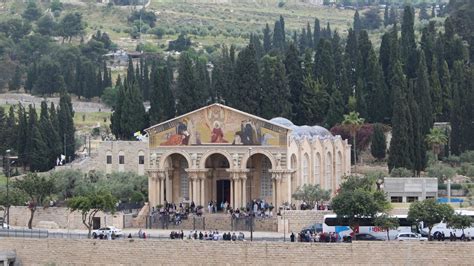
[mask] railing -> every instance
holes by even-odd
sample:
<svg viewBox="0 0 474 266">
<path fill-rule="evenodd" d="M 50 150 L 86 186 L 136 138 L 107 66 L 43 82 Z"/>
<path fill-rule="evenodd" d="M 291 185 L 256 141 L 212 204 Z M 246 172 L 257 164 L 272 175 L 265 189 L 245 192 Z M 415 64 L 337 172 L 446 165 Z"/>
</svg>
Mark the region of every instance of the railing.
<svg viewBox="0 0 474 266">
<path fill-rule="evenodd" d="M 87 234 L 82 233 L 78 233 L 66 232 L 65 233 L 59 232 L 49 232 L 48 230 L 34 229 L 0 229 L 0 237 L 12 237 L 35 238 L 57 238 L 80 239 L 87 239 Z"/>
</svg>

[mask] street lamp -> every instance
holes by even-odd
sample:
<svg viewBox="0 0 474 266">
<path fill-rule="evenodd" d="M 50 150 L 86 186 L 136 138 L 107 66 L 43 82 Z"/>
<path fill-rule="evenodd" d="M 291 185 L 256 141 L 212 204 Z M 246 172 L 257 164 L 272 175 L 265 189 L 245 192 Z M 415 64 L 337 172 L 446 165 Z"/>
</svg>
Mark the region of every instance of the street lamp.
<svg viewBox="0 0 474 266">
<path fill-rule="evenodd" d="M 253 241 L 253 221 L 254 217 L 253 208 L 253 203 L 252 206 L 250 208 L 250 240 Z M 250 185 L 249 191 L 251 202 L 252 200 L 252 175 L 249 169 L 249 187 Z M 250 162 L 251 157 L 252 147 L 249 147 L 248 149 L 249 155 L 248 160 L 248 164 L 251 164 L 251 160 Z M 249 167 L 250 169 L 251 165 L 249 165 Z"/>
<path fill-rule="evenodd" d="M 7 166 L 6 164 L 7 170 L 6 168 L 7 174 L 7 181 L 6 185 L 7 191 L 6 199 L 7 215 L 7 223 L 8 227 L 10 223 L 9 220 L 10 215 L 9 212 L 10 205 L 9 194 L 9 180 L 11 175 L 11 171 L 10 169 L 11 164 L 10 160 L 12 159 L 16 159 L 17 158 L 16 156 L 14 157 L 10 156 L 10 154 L 11 150 L 9 148 L 7 151 L 6 149 Z M 14 163 L 13 161 L 12 163 Z"/>
</svg>

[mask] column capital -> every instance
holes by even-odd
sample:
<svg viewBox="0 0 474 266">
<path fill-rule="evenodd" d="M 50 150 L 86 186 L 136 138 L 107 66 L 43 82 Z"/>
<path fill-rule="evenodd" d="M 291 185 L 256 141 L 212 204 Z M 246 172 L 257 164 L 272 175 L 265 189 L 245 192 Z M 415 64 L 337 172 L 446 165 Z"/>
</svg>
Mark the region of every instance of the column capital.
<svg viewBox="0 0 474 266">
<path fill-rule="evenodd" d="M 188 168 L 184 170 L 188 173 L 189 177 L 190 178 L 194 180 L 199 179 L 204 179 L 205 177 L 205 173 L 208 172 L 208 169 L 189 168 Z M 202 177 L 203 175 L 204 177 L 204 178 Z"/>
<path fill-rule="evenodd" d="M 226 169 L 226 171 L 230 174 L 231 178 L 232 179 L 237 180 L 247 178 L 246 175 L 249 171 L 248 169 Z"/>
</svg>

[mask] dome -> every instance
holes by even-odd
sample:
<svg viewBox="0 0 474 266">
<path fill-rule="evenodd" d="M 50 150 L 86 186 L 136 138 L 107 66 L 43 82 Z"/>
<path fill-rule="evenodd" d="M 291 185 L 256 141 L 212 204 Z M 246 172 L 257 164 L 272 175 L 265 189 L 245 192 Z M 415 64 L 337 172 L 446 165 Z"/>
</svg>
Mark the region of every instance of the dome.
<svg viewBox="0 0 474 266">
<path fill-rule="evenodd" d="M 286 127 L 288 127 L 292 128 L 291 127 L 295 125 L 289 120 L 285 118 L 281 117 L 275 117 L 277 118 L 273 118 L 269 121 Z"/>
<path fill-rule="evenodd" d="M 292 136 L 297 138 L 301 138 L 306 136 L 309 137 L 313 137 L 317 136 L 324 137 L 333 137 L 333 136 L 330 131 L 323 127 L 315 125 L 316 126 L 306 126 L 308 125 L 298 126 L 294 125 L 291 121 L 285 118 L 281 117 L 278 117 L 271 119 L 270 122 L 284 126 L 292 129 Z"/>
</svg>

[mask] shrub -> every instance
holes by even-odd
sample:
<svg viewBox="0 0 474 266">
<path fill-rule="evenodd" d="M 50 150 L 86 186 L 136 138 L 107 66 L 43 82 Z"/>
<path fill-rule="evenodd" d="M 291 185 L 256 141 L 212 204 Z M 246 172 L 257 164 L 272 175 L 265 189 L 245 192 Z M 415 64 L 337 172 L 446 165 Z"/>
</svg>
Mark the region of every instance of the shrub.
<svg viewBox="0 0 474 266">
<path fill-rule="evenodd" d="M 461 168 L 459 172 L 461 174 L 472 178 L 473 176 L 474 178 L 474 165 L 472 164 L 467 163 L 463 163 L 462 165 L 461 163 Z"/>
<path fill-rule="evenodd" d="M 459 156 L 452 155 L 448 157 L 443 160 L 446 163 L 450 164 L 452 167 L 459 166 L 461 161 Z"/>
<path fill-rule="evenodd" d="M 470 151 L 467 151 L 461 154 L 460 157 L 460 161 L 463 162 L 474 163 L 474 150 Z"/>
<path fill-rule="evenodd" d="M 390 174 L 391 177 L 411 177 L 413 176 L 413 172 L 411 170 L 404 168 L 396 168 L 392 170 Z"/>
<path fill-rule="evenodd" d="M 457 174 L 454 168 L 444 166 L 440 164 L 436 165 L 434 165 L 429 167 L 426 169 L 430 177 L 434 177 L 438 178 L 438 183 L 442 183 L 448 179 L 453 177 Z"/>
</svg>

